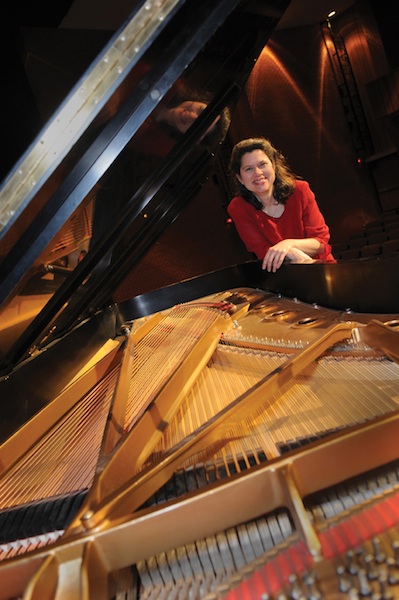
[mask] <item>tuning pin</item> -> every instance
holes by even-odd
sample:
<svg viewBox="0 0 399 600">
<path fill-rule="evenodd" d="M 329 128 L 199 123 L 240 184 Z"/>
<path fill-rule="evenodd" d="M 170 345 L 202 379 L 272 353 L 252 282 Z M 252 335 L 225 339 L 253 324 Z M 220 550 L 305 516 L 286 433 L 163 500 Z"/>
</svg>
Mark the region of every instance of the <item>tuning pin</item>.
<svg viewBox="0 0 399 600">
<path fill-rule="evenodd" d="M 291 574 L 293 575 L 290 575 L 288 580 L 291 587 L 290 592 L 290 597 L 294 600 L 306 600 L 302 590 L 299 584 L 297 576 L 295 574 Z"/>
<path fill-rule="evenodd" d="M 336 570 L 339 580 L 339 591 L 343 593 L 348 593 L 352 586 L 350 579 L 346 576 L 346 571 L 344 566 L 343 565 L 339 565 Z"/>
<path fill-rule="evenodd" d="M 392 548 L 394 555 L 394 559 L 397 567 L 398 566 L 399 568 L 399 541 L 397 540 L 395 540 L 392 544 Z"/>
<path fill-rule="evenodd" d="M 375 580 L 378 578 L 378 570 L 373 567 L 375 561 L 374 558 L 373 554 L 369 554 L 364 557 L 364 563 L 367 574 L 367 576 L 370 581 Z"/>
<path fill-rule="evenodd" d="M 379 538 L 375 537 L 372 539 L 372 543 L 374 548 L 374 554 L 376 563 L 379 564 L 383 563 L 386 559 L 386 555 L 381 549 L 380 542 Z"/>
<path fill-rule="evenodd" d="M 346 554 L 347 560 L 347 568 L 348 572 L 352 575 L 356 575 L 357 574 L 359 570 L 359 566 L 356 559 L 356 556 L 353 550 L 348 550 Z"/>
<path fill-rule="evenodd" d="M 304 579 L 305 584 L 308 586 L 309 590 L 308 589 L 307 599 L 310 600 L 321 600 L 322 596 L 322 595 L 318 589 L 316 583 L 316 578 L 312 575 L 308 574 Z"/>
<path fill-rule="evenodd" d="M 382 572 L 379 579 L 380 591 L 382 600 L 393 600 L 394 597 L 388 587 L 388 579 L 387 572 L 385 571 L 383 572 Z"/>
<path fill-rule="evenodd" d="M 372 588 L 368 580 L 366 571 L 363 569 L 359 569 L 357 576 L 358 580 L 359 592 L 362 597 L 371 595 L 372 591 Z"/>
<path fill-rule="evenodd" d="M 389 557 L 387 560 L 387 569 L 388 581 L 389 585 L 397 585 L 399 582 L 399 578 L 397 572 L 397 564 L 394 558 Z"/>
</svg>

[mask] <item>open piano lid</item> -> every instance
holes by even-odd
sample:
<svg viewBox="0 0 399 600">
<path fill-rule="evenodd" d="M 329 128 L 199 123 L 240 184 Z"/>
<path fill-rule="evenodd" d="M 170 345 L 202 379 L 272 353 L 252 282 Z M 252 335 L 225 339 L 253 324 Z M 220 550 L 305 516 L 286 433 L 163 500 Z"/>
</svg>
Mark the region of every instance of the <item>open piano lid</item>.
<svg viewBox="0 0 399 600">
<path fill-rule="evenodd" d="M 113 210 L 98 231 L 87 255 L 72 271 L 52 267 L 59 284 L 30 323 L 10 338 L 3 349 L 2 371 L 6 372 L 31 353 L 72 328 L 81 320 L 106 305 L 119 283 L 197 192 L 210 172 L 213 157 L 225 135 L 229 116 L 256 59 L 288 4 L 286 0 L 256 1 L 223 0 L 193 1 L 165 0 L 138 3 L 128 20 L 122 25 L 88 69 L 3 183 L 0 193 L 0 250 L 1 264 L 0 303 L 3 311 L 14 298 L 43 275 L 43 266 L 62 256 L 63 230 L 75 218 L 78 211 L 85 211 L 99 186 L 113 185 Z M 173 143 L 164 147 L 152 132 L 152 150 L 147 140 L 148 124 L 157 120 L 163 107 L 171 106 L 176 97 L 187 98 L 189 88 L 207 107 L 186 134 L 178 136 L 169 131 Z M 133 175 L 118 210 L 114 203 L 117 199 L 115 188 L 121 178 L 120 173 L 133 166 Z M 120 243 L 129 227 L 135 234 L 128 250 Z M 166 135 L 164 128 L 159 134 L 161 141 Z M 143 212 L 148 218 L 143 226 Z"/>
</svg>

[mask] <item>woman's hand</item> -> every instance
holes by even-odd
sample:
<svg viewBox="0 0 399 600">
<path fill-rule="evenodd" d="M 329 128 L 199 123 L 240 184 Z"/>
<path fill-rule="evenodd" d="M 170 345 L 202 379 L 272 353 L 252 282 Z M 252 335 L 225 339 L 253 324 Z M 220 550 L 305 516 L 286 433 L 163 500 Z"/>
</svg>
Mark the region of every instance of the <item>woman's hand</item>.
<svg viewBox="0 0 399 600">
<path fill-rule="evenodd" d="M 292 263 L 313 263 L 314 259 L 303 251 L 295 248 L 294 244 L 295 240 L 286 239 L 269 248 L 262 262 L 262 269 L 266 270 L 269 272 L 276 272 L 278 268 L 280 268 L 286 258 Z"/>
</svg>

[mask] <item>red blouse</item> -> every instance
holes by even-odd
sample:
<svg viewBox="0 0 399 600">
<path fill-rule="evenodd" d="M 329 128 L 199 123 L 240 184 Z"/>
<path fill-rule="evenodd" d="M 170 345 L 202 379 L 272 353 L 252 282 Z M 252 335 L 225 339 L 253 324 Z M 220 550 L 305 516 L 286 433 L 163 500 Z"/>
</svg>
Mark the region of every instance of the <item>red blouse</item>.
<svg viewBox="0 0 399 600">
<path fill-rule="evenodd" d="M 328 262 L 335 262 L 331 250 L 329 229 L 317 204 L 315 196 L 307 182 L 302 180 L 296 180 L 295 190 L 287 200 L 284 211 L 281 217 L 275 218 L 268 216 L 261 210 L 256 209 L 240 196 L 233 198 L 229 204 L 227 210 L 233 221 L 239 235 L 249 252 L 254 252 L 259 259 L 263 259 L 268 249 L 283 239 L 292 238 L 296 239 L 307 238 L 315 238 L 323 244 L 325 250 L 312 258 Z"/>
</svg>

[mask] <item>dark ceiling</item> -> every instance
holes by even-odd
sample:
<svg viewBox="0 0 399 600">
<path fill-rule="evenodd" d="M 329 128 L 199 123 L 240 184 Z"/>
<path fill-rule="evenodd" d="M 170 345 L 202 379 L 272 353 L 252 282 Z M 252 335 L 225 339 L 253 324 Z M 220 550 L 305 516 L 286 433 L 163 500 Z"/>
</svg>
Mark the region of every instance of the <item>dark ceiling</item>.
<svg viewBox="0 0 399 600">
<path fill-rule="evenodd" d="M 2 93 L 0 97 L 0 114 L 3 142 L 0 152 L 0 182 L 25 150 L 38 131 L 38 124 L 41 117 L 37 112 L 34 99 L 26 75 L 21 53 L 24 31 L 35 28 L 51 28 L 64 31 L 66 36 L 70 30 L 87 32 L 88 44 L 92 35 L 97 32 L 112 34 L 129 15 L 136 0 L 60 0 L 50 3 L 46 0 L 15 0 L 2 4 L 0 11 L 0 44 L 2 60 Z M 291 0 L 276 28 L 280 30 L 310 25 L 323 21 L 330 10 L 335 9 L 338 14 L 361 0 Z M 383 19 L 386 6 L 392 7 L 389 0 L 369 0 L 375 9 L 377 18 Z M 17 123 L 23 123 L 23 133 L 16 135 L 14 131 Z M 254 3 L 261 4 L 264 0 L 245 0 L 249 4 Z M 383 26 L 394 26 L 393 19 L 387 19 L 389 24 Z M 396 43 L 396 33 L 394 37 Z"/>
<path fill-rule="evenodd" d="M 4 3 L 1 10 L 2 14 L 1 25 L 8 37 L 15 35 L 15 27 L 60 27 L 91 29 L 110 29 L 115 30 L 129 14 L 134 4 L 133 0 L 61 0 L 51 3 L 46 0 L 15 0 L 9 4 Z M 314 23 L 322 21 L 330 10 L 334 9 L 339 13 L 353 4 L 355 0 L 291 0 L 288 7 L 279 24 L 279 28 L 295 27 Z"/>
</svg>

